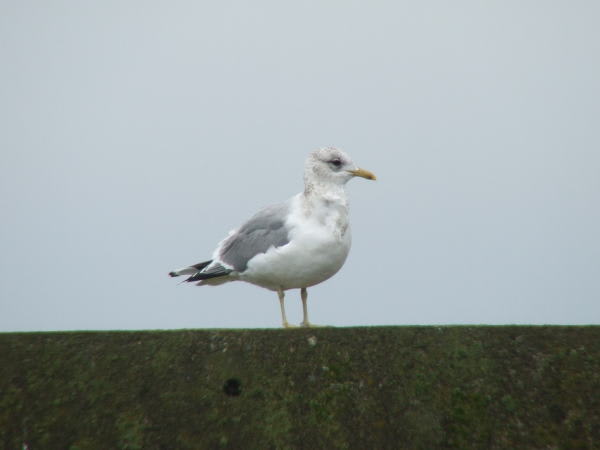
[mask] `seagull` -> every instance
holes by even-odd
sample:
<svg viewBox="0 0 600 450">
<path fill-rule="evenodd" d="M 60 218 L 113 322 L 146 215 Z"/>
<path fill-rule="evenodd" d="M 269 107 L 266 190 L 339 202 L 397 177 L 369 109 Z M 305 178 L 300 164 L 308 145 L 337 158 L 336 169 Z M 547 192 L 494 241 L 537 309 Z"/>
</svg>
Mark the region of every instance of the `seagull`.
<svg viewBox="0 0 600 450">
<path fill-rule="evenodd" d="M 314 326 L 309 322 L 307 306 L 307 289 L 328 279 L 338 272 L 344 264 L 351 246 L 351 233 L 348 215 L 349 205 L 344 186 L 351 178 L 360 177 L 370 180 L 377 179 L 373 173 L 357 167 L 346 153 L 336 148 L 326 147 L 310 153 L 305 163 L 304 174 L 304 191 L 281 203 L 265 207 L 238 228 L 230 232 L 228 236 L 218 244 L 211 259 L 168 273 L 172 277 L 190 275 L 183 281 L 200 285 L 217 285 L 236 280 L 244 281 L 276 292 L 279 298 L 283 328 L 293 327 L 287 322 L 284 300 L 286 290 L 299 289 L 303 307 L 303 320 L 299 326 L 306 327 Z"/>
</svg>

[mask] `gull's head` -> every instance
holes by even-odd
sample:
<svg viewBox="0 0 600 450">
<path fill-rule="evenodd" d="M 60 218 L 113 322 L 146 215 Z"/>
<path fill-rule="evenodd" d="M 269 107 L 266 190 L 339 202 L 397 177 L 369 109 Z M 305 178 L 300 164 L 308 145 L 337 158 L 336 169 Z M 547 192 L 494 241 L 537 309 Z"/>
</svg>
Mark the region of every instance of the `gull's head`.
<svg viewBox="0 0 600 450">
<path fill-rule="evenodd" d="M 374 174 L 366 170 L 357 167 L 349 156 L 344 152 L 336 148 L 330 147 L 326 147 L 315 151 L 310 154 L 306 162 L 305 169 L 305 181 L 307 185 L 318 184 L 333 184 L 342 186 L 352 178 L 356 176 L 371 180 L 377 179 Z"/>
</svg>

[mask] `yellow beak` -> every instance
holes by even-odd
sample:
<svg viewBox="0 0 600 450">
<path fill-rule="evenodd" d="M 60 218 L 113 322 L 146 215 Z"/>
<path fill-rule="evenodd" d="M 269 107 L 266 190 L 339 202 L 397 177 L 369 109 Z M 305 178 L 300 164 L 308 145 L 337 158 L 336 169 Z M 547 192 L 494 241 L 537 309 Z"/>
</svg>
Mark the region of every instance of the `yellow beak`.
<svg viewBox="0 0 600 450">
<path fill-rule="evenodd" d="M 371 172 L 367 170 L 359 168 L 360 169 L 352 170 L 347 171 L 349 172 L 355 176 L 363 177 L 363 178 L 371 180 L 376 180 L 376 176 Z"/>
</svg>

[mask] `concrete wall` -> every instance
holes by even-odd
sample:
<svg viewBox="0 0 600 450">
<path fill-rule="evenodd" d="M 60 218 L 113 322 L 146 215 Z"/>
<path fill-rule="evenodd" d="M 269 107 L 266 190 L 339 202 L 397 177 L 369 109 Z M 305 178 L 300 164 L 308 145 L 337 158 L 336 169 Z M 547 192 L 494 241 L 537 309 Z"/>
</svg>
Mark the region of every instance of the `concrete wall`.
<svg viewBox="0 0 600 450">
<path fill-rule="evenodd" d="M 0 334 L 0 447 L 4 449 L 194 449 L 198 448 L 315 449 L 347 448 L 366 449 L 435 449 L 439 448 L 524 449 L 553 449 L 600 448 L 600 327 L 508 327 L 392 327 L 277 330 L 199 330 L 124 332 L 20 333 Z"/>
</svg>

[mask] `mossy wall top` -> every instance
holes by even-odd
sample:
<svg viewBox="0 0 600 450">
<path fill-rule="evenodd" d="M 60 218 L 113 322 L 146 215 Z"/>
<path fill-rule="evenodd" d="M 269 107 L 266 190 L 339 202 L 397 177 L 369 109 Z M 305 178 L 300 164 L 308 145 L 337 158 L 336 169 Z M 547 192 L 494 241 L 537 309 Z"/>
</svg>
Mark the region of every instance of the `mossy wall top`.
<svg viewBox="0 0 600 450">
<path fill-rule="evenodd" d="M 0 447 L 4 449 L 250 449 L 401 449 L 472 448 L 491 449 L 600 448 L 600 327 L 393 327 L 274 330 L 186 330 L 176 331 L 17 333 L 0 334 Z"/>
</svg>

